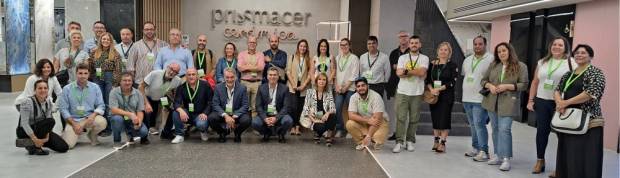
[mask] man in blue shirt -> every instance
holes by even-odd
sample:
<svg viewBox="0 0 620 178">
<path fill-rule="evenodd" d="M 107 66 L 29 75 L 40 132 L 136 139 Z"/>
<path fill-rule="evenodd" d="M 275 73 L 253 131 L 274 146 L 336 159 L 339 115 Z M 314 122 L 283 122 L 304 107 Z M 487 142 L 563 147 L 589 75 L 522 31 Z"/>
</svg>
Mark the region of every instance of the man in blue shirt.
<svg viewBox="0 0 620 178">
<path fill-rule="evenodd" d="M 107 33 L 106 26 L 102 21 L 95 21 L 93 25 L 93 30 L 95 37 L 91 38 L 86 40 L 83 46 L 84 46 L 84 51 L 86 51 L 88 53 L 93 52 L 94 50 L 97 46 L 98 41 L 103 34 L 105 34 L 106 31 Z"/>
<path fill-rule="evenodd" d="M 265 64 L 266 64 L 263 71 L 268 71 L 269 68 L 273 67 L 277 67 L 280 76 L 279 78 L 279 82 L 283 84 L 285 84 L 286 80 L 286 76 L 283 75 L 286 68 L 287 58 L 287 54 L 285 51 L 279 50 L 279 37 L 275 35 L 271 35 L 269 39 L 269 41 L 270 49 L 267 50 L 263 52 L 263 53 L 265 57 Z M 268 79 L 267 78 L 267 72 L 263 72 L 263 76 L 262 83 L 267 83 Z"/>
<path fill-rule="evenodd" d="M 162 48 L 158 53 L 156 61 L 153 67 L 153 70 L 162 70 L 172 63 L 176 63 L 180 65 L 181 69 L 179 72 L 178 76 L 183 77 L 186 73 L 186 69 L 194 67 L 192 55 L 188 49 L 181 47 L 181 36 L 182 32 L 179 29 L 173 28 L 169 32 L 169 46 Z"/>
<path fill-rule="evenodd" d="M 69 148 L 73 148 L 76 144 L 79 137 L 82 133 L 87 133 L 92 145 L 98 145 L 97 134 L 106 128 L 107 122 L 103 115 L 105 110 L 105 106 L 101 91 L 97 84 L 88 81 L 89 73 L 89 68 L 88 64 L 81 63 L 77 65 L 76 71 L 77 81 L 69 84 L 64 87 L 59 103 L 61 113 L 68 123 L 62 136 L 69 146 Z"/>
</svg>

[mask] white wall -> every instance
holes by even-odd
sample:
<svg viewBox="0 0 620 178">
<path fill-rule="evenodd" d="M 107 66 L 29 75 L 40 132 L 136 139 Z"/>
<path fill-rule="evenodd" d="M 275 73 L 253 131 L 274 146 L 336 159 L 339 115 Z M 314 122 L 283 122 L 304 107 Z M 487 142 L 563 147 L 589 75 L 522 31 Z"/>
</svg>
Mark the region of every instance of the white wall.
<svg viewBox="0 0 620 178">
<path fill-rule="evenodd" d="M 75 21 L 81 23 L 82 28 L 82 32 L 84 36 L 84 39 L 93 38 L 94 36 L 92 29 L 92 24 L 96 21 L 100 20 L 100 0 L 65 0 L 65 21 L 67 25 L 70 21 Z"/>
<path fill-rule="evenodd" d="M 42 58 L 47 58 L 51 60 L 53 56 L 54 42 L 54 1 L 48 0 L 35 0 L 35 10 L 34 14 L 35 20 L 35 45 L 36 45 L 35 62 Z"/>
<path fill-rule="evenodd" d="M 455 37 L 466 57 L 467 56 L 473 53 L 473 40 L 476 36 L 481 35 L 485 37 L 490 42 L 491 23 L 474 23 L 452 22 L 448 22 L 448 25 Z M 436 4 L 440 8 L 441 12 L 445 15 L 447 11 L 447 0 L 435 0 Z M 490 45 L 487 45 L 488 49 Z"/>
<path fill-rule="evenodd" d="M 196 48 L 196 35 L 206 33 L 208 37 L 208 42 L 207 47 L 215 52 L 218 56 L 222 54 L 223 45 L 227 42 L 231 41 L 235 43 L 239 50 L 245 50 L 247 47 L 245 38 L 241 39 L 233 40 L 224 37 L 224 30 L 229 27 L 247 29 L 254 27 L 257 29 L 264 29 L 272 31 L 275 29 L 295 32 L 299 39 L 306 39 L 309 41 L 310 51 L 313 56 L 316 52 L 316 45 L 317 45 L 315 24 L 321 21 L 336 20 L 342 19 L 341 8 L 341 1 L 331 0 L 273 0 L 268 3 L 262 1 L 242 0 L 230 0 L 226 1 L 214 0 L 183 0 L 181 7 L 182 15 L 181 26 L 182 31 L 190 37 L 189 43 L 191 48 Z M 291 26 L 287 27 L 281 26 L 274 26 L 246 23 L 242 25 L 227 24 L 221 23 L 212 28 L 211 18 L 213 9 L 230 10 L 235 10 L 242 13 L 246 10 L 258 10 L 271 12 L 276 11 L 281 14 L 285 12 L 292 12 L 311 13 L 307 26 Z M 280 48 L 289 53 L 293 53 L 298 40 L 290 41 L 281 41 Z M 268 38 L 262 38 L 258 40 L 258 50 L 261 51 L 268 49 Z M 331 49 L 332 54 L 335 54 L 336 45 L 332 44 Z"/>
</svg>

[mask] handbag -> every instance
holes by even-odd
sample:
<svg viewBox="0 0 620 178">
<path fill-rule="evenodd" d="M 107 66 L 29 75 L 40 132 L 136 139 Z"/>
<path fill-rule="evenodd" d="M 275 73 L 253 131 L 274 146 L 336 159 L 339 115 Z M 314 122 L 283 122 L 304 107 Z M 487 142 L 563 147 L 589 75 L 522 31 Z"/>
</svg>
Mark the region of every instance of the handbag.
<svg viewBox="0 0 620 178">
<path fill-rule="evenodd" d="M 306 128 L 310 128 L 311 130 L 312 123 L 311 119 L 308 117 L 302 116 L 300 119 L 300 125 Z"/>
<path fill-rule="evenodd" d="M 429 89 L 425 89 L 423 94 L 423 98 L 424 102 L 428 103 L 429 104 L 436 104 L 438 100 L 438 96 L 437 95 L 433 95 Z"/>
<path fill-rule="evenodd" d="M 553 115 L 551 123 L 551 128 L 558 132 L 569 134 L 574 134 L 578 135 L 586 133 L 589 127 L 589 119 L 592 115 L 578 108 L 566 108 L 566 109 L 563 115 L 557 112 Z"/>
<path fill-rule="evenodd" d="M 66 69 L 64 70 L 59 71 L 56 75 L 56 77 L 58 81 L 61 86 L 66 86 L 69 82 L 69 74 L 67 70 Z"/>
</svg>

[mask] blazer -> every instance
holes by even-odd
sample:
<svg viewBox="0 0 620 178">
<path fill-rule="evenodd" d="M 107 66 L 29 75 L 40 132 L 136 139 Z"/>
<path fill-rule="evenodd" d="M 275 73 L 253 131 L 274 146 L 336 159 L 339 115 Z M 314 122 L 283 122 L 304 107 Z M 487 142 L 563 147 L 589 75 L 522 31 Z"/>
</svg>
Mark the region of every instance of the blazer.
<svg viewBox="0 0 620 178">
<path fill-rule="evenodd" d="M 247 90 L 245 86 L 236 81 L 234 88 L 233 93 L 233 115 L 239 116 L 239 117 L 243 115 L 248 113 L 249 101 L 247 94 Z M 219 117 L 225 113 L 225 108 L 228 101 L 228 95 L 226 85 L 225 83 L 220 83 L 216 85 L 212 103 L 212 108 L 217 114 Z"/>
<path fill-rule="evenodd" d="M 271 99 L 269 89 L 269 85 L 270 84 L 266 83 L 259 86 L 257 93 L 256 100 L 256 108 L 259 118 L 263 119 L 267 117 L 267 106 L 271 103 Z M 289 94 L 288 93 L 287 86 L 283 84 L 278 83 L 275 93 L 276 97 L 276 101 L 275 103 L 277 112 L 276 117 L 279 121 L 283 116 L 290 114 L 288 112 L 288 107 L 286 107 L 285 103 Z"/>
<path fill-rule="evenodd" d="M 307 90 L 307 94 L 305 98 L 305 101 L 302 112 L 301 117 L 307 117 L 312 113 L 316 113 L 317 109 L 316 90 L 313 88 L 311 88 Z M 323 110 L 330 113 L 335 114 L 336 110 L 333 95 L 330 89 L 326 91 L 325 90 L 322 97 L 323 103 Z M 322 118 L 314 118 L 317 120 L 312 120 L 313 123 L 318 121 Z"/>
<path fill-rule="evenodd" d="M 294 88 L 299 87 L 297 82 L 302 82 L 306 81 L 311 73 L 312 65 L 311 67 L 312 62 L 308 63 L 311 65 L 305 66 L 305 62 L 302 70 L 303 71 L 299 71 L 299 66 L 300 62 L 304 62 L 304 61 L 299 60 L 302 59 L 300 57 L 295 55 L 296 54 L 292 54 L 289 59 L 288 59 L 286 64 L 287 64 L 286 71 L 289 81 L 288 80 L 289 88 L 289 92 L 292 93 L 296 92 Z M 302 91 L 300 91 L 300 96 L 305 96 L 305 94 L 311 83 L 310 82 L 308 87 L 307 85 L 306 88 Z M 298 78 L 298 73 L 301 73 L 301 79 Z M 312 60 L 312 58 L 306 58 L 308 59 L 303 59 L 306 60 Z"/>
<path fill-rule="evenodd" d="M 516 86 L 516 91 L 506 91 L 498 94 L 494 94 L 490 93 L 484 97 L 482 103 L 482 107 L 489 111 L 496 112 L 498 116 L 503 117 L 512 117 L 520 115 L 520 105 L 521 92 L 527 90 L 529 81 L 528 76 L 528 70 L 527 66 L 523 63 L 519 61 L 520 71 L 515 75 L 506 75 L 502 83 L 501 84 L 512 84 Z M 494 85 L 500 84 L 500 78 L 503 65 L 499 63 L 492 62 L 487 71 L 483 77 L 480 84 L 484 87 L 486 83 L 490 83 Z"/>
</svg>

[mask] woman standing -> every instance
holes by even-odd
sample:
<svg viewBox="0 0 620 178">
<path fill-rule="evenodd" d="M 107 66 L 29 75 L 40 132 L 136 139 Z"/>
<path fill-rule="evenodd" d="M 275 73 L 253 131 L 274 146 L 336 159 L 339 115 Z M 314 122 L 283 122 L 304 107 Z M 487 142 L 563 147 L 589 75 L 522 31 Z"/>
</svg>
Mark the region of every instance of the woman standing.
<svg viewBox="0 0 620 178">
<path fill-rule="evenodd" d="M 329 44 L 327 40 L 322 38 L 319 42 L 317 49 L 317 53 L 318 54 L 313 57 L 314 74 L 312 79 L 312 83 L 316 84 L 316 78 L 322 73 L 326 74 L 327 78 L 327 87 L 329 90 L 331 85 L 332 85 L 336 75 L 335 68 L 335 62 L 334 58 L 330 55 L 329 48 Z"/>
<path fill-rule="evenodd" d="M 55 55 L 53 59 L 53 66 L 59 81 L 62 87 L 72 82 L 76 81 L 76 74 L 75 67 L 79 63 L 83 62 L 89 57 L 88 53 L 79 48 L 82 46 L 83 41 L 83 37 L 80 31 L 75 30 L 70 32 L 70 47 L 60 49 Z"/>
<path fill-rule="evenodd" d="M 216 67 L 216 71 L 215 75 L 217 84 L 218 83 L 223 83 L 224 81 L 224 72 L 226 68 L 233 68 L 236 72 L 237 70 L 237 76 L 239 76 L 239 73 L 237 69 L 237 54 L 238 54 L 236 46 L 232 43 L 230 42 L 225 44 L 224 52 L 224 56 L 218 60 Z"/>
<path fill-rule="evenodd" d="M 333 97 L 332 92 L 328 88 L 327 84 L 328 78 L 326 73 L 319 73 L 317 77 L 316 76 L 315 88 L 308 88 L 303 108 L 302 117 L 308 119 L 312 123 L 309 128 L 311 128 L 315 133 L 314 139 L 315 143 L 320 144 L 320 140 L 326 131 L 333 131 L 335 127 L 336 121 L 334 116 L 336 111 Z M 325 138 L 326 146 L 330 147 L 332 143 L 331 133 L 327 133 Z"/>
<path fill-rule="evenodd" d="M 305 99 L 306 93 L 306 89 L 310 87 L 310 84 L 312 72 L 312 64 L 311 60 L 309 56 L 308 43 L 304 38 L 297 43 L 296 53 L 288 59 L 286 68 L 287 72 L 289 92 L 290 92 L 292 96 L 291 98 L 295 100 L 294 102 L 288 102 L 293 104 L 292 115 L 295 121 L 292 129 L 291 130 L 291 135 L 301 135 L 299 124 L 299 119 L 301 115 Z"/>
<path fill-rule="evenodd" d="M 438 96 L 438 100 L 437 103 L 428 105 L 430 106 L 433 129 L 434 140 L 433 151 L 441 153 L 445 151 L 445 145 L 451 125 L 451 119 L 452 109 L 455 97 L 454 96 L 454 86 L 459 73 L 458 72 L 458 67 L 454 62 L 450 61 L 452 50 L 451 45 L 447 42 L 443 42 L 438 45 L 437 52 L 438 59 L 431 62 L 430 71 L 426 78 L 426 86 L 432 94 Z"/>
<path fill-rule="evenodd" d="M 343 113 L 347 113 L 345 109 L 349 102 L 350 98 L 355 92 L 355 86 L 352 82 L 359 76 L 359 59 L 356 55 L 351 53 L 350 47 L 350 40 L 347 38 L 343 38 L 340 42 L 339 46 L 340 48 L 339 54 L 336 58 L 336 79 L 334 83 L 335 89 L 335 95 L 336 113 L 337 123 L 336 127 L 337 133 L 334 135 L 337 137 L 342 137 L 346 136 L 346 131 L 344 123 L 345 123 Z"/>
<path fill-rule="evenodd" d="M 88 60 L 90 75 L 89 79 L 98 85 L 102 93 L 104 102 L 106 106 L 106 110 L 104 116 L 109 123 L 109 118 L 110 110 L 108 106 L 109 104 L 109 94 L 113 87 L 119 86 L 121 73 L 122 73 L 122 62 L 119 54 L 114 48 L 114 39 L 111 33 L 106 32 L 101 36 L 97 47 L 90 56 Z M 100 135 L 105 136 L 109 136 L 111 133 L 111 127 L 107 127 Z"/>
<path fill-rule="evenodd" d="M 589 45 L 579 44 L 573 52 L 577 66 L 574 71 L 565 73 L 562 77 L 557 88 L 556 87 L 554 95 L 556 106 L 556 111 L 563 113 L 568 108 L 578 108 L 591 115 L 589 119 L 589 128 L 587 132 L 581 135 L 556 132 L 558 137 L 558 146 L 556 164 L 556 177 L 561 178 L 579 178 L 583 177 L 594 178 L 598 178 L 602 177 L 603 158 L 603 121 L 600 104 L 601 98 L 604 92 L 605 84 L 605 77 L 602 71 L 598 68 L 591 65 L 591 61 L 594 56 L 594 51 Z"/>
<path fill-rule="evenodd" d="M 570 46 L 565 38 L 561 37 L 555 37 L 551 42 L 551 44 L 548 49 L 548 54 L 538 62 L 529 92 L 529 97 L 527 105 L 527 109 L 535 113 L 536 115 L 536 127 L 537 131 L 536 136 L 537 161 L 532 171 L 533 174 L 539 174 L 545 170 L 545 153 L 551 128 L 550 126 L 552 117 L 555 112 L 554 91 L 562 75 L 571 70 L 575 65 L 570 59 Z"/>
<path fill-rule="evenodd" d="M 513 117 L 518 116 L 521 111 L 520 106 L 520 95 L 522 91 L 525 91 L 528 85 L 528 74 L 526 65 L 518 60 L 514 48 L 506 42 L 502 42 L 495 47 L 494 54 L 494 61 L 489 67 L 485 75 L 481 81 L 481 85 L 488 90 L 488 94 L 483 99 L 482 104 L 483 108 L 487 110 L 491 122 L 492 130 L 492 138 L 495 156 L 487 162 L 490 165 L 502 165 L 498 168 L 503 171 L 511 170 L 509 161 L 512 156 L 512 139 L 511 128 Z"/>
<path fill-rule="evenodd" d="M 53 132 L 52 132 L 55 122 L 52 116 L 52 103 L 48 93 L 49 93 L 48 88 L 47 81 L 43 80 L 36 80 L 32 86 L 31 92 L 35 92 L 34 96 L 29 97 L 19 104 L 20 118 L 19 125 L 16 131 L 18 142 L 24 143 L 26 149 L 30 155 L 49 155 L 48 151 L 42 149 L 42 147 L 47 147 L 57 152 L 63 153 L 68 150 L 68 145 L 60 136 Z"/>
</svg>

